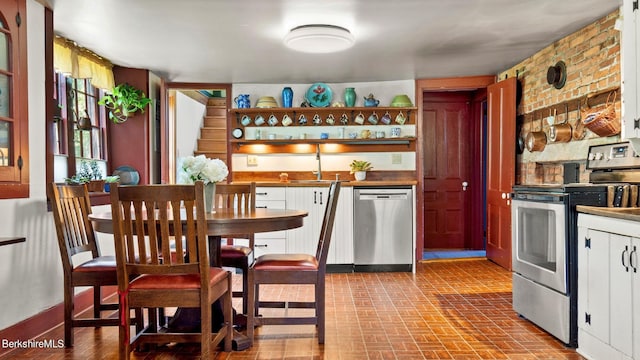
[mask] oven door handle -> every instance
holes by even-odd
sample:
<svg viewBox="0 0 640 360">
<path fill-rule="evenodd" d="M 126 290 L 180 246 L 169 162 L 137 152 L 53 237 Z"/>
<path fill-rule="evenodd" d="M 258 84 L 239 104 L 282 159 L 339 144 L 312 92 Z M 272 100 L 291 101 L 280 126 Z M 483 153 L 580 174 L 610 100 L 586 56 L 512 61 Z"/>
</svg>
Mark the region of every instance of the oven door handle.
<svg viewBox="0 0 640 360">
<path fill-rule="evenodd" d="M 524 192 L 518 192 L 514 193 L 514 195 L 516 194 L 535 195 L 546 196 L 544 197 L 553 196 L 564 197 L 568 195 L 569 194 L 564 193 L 552 192 L 545 192 L 531 191 L 528 191 Z"/>
<path fill-rule="evenodd" d="M 539 202 L 548 203 L 563 204 L 568 194 L 560 193 L 531 192 L 527 192 L 525 193 L 516 193 L 512 194 L 512 199 L 524 202 Z"/>
</svg>

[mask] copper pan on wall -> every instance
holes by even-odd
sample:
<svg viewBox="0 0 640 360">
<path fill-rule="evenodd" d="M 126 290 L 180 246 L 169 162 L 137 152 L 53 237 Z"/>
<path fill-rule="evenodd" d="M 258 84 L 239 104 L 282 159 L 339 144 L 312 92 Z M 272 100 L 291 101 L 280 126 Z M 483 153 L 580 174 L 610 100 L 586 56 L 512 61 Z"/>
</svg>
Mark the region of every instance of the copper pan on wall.
<svg viewBox="0 0 640 360">
<path fill-rule="evenodd" d="M 525 141 L 526 146 L 528 151 L 532 152 L 543 151 L 545 147 L 547 142 L 547 138 L 546 134 L 542 129 L 542 118 L 540 118 L 540 131 L 532 131 L 527 134 Z"/>
<path fill-rule="evenodd" d="M 549 135 L 549 141 L 556 143 L 560 143 L 569 142 L 572 137 L 572 128 L 568 121 L 568 115 L 569 117 L 568 109 L 568 105 L 569 104 L 565 103 L 565 119 L 563 123 L 558 124 L 554 124 L 550 126 Z"/>
</svg>

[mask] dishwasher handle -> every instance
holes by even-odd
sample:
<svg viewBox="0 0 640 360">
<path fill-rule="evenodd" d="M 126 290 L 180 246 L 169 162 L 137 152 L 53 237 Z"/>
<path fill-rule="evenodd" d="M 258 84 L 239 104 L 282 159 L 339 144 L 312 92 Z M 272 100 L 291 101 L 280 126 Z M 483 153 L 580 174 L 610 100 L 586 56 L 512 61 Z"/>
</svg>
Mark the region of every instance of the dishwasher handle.
<svg viewBox="0 0 640 360">
<path fill-rule="evenodd" d="M 358 196 L 358 200 L 405 200 L 409 198 L 409 193 L 404 191 L 400 192 L 360 192 Z"/>
</svg>

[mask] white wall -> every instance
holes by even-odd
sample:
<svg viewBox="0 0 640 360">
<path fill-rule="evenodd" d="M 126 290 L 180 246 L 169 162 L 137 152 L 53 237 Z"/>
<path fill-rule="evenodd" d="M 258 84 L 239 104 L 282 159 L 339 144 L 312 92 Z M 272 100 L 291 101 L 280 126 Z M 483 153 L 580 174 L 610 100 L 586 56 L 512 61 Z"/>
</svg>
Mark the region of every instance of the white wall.
<svg viewBox="0 0 640 360">
<path fill-rule="evenodd" d="M 327 153 L 321 155 L 323 173 L 334 171 L 348 171 L 350 162 L 355 159 L 370 161 L 375 170 L 395 171 L 416 170 L 416 159 L 415 152 L 408 152 L 360 153 Z M 398 81 L 350 83 L 337 83 L 327 84 L 333 93 L 333 102 L 344 102 L 344 89 L 348 87 L 354 87 L 357 95 L 356 107 L 364 106 L 364 97 L 372 93 L 376 99 L 381 100 L 379 106 L 389 106 L 394 96 L 401 94 L 407 94 L 415 106 L 415 80 L 400 80 Z M 232 158 L 232 164 L 234 171 L 311 171 L 317 169 L 317 161 L 314 154 L 256 154 L 257 165 L 248 165 L 247 154 L 234 154 Z M 233 99 L 240 94 L 248 94 L 253 108 L 260 96 L 273 96 L 281 107 L 282 104 L 281 93 L 285 86 L 291 87 L 294 93 L 293 106 L 298 107 L 304 100 L 305 94 L 313 84 L 234 84 L 232 88 Z M 277 127 L 279 135 L 291 135 L 297 138 L 298 127 L 291 126 L 287 128 Z M 310 138 L 319 138 L 319 131 L 327 131 L 326 128 L 319 130 L 315 127 L 307 127 L 303 130 L 308 133 Z M 415 125 L 405 125 L 403 135 L 415 135 Z M 345 134 L 354 131 L 359 132 L 363 127 L 358 125 L 345 127 Z M 246 128 L 245 138 L 254 138 L 254 128 Z M 377 125 L 369 130 L 384 128 L 389 135 L 388 126 Z M 269 128 L 262 127 L 262 138 L 266 138 Z M 395 155 L 400 157 L 400 163 L 393 163 L 392 158 Z M 337 129 L 341 127 L 336 125 L 335 130 L 329 137 L 337 137 Z M 266 111 L 265 118 L 269 115 Z"/>
<path fill-rule="evenodd" d="M 332 103 L 338 101 L 344 103 L 344 89 L 351 87 L 355 88 L 356 95 L 356 107 L 364 106 L 364 98 L 372 93 L 376 99 L 380 100 L 379 106 L 389 106 L 394 96 L 401 94 L 407 94 L 415 105 L 415 84 L 414 80 L 399 80 L 397 81 L 367 82 L 351 83 L 330 83 L 326 84 L 331 90 L 333 94 Z M 258 99 L 262 96 L 272 96 L 276 99 L 278 106 L 282 106 L 282 99 L 281 97 L 282 89 L 287 86 L 292 88 L 294 94 L 293 99 L 293 106 L 298 107 L 304 100 L 305 94 L 313 84 L 233 84 L 232 89 L 233 99 L 239 94 L 250 94 L 251 107 L 254 107 Z M 234 102 L 233 106 L 236 107 Z"/>
<path fill-rule="evenodd" d="M 27 5 L 28 81 L 29 143 L 30 197 L 26 199 L 0 200 L 0 236 L 25 236 L 27 242 L 0 247 L 0 290 L 3 295 L 0 298 L 0 330 L 30 317 L 62 301 L 62 269 L 51 212 L 47 212 L 46 204 L 45 121 L 44 28 L 44 8 L 34 0 L 27 0 Z"/>
<path fill-rule="evenodd" d="M 206 106 L 195 100 L 185 95 L 178 91 L 176 95 L 176 156 L 178 158 L 192 155 L 197 147 L 197 141 L 206 111 Z"/>
<path fill-rule="evenodd" d="M 199 102 L 177 91 L 176 94 L 176 124 L 175 128 L 176 148 L 176 171 L 181 167 L 183 157 L 194 155 L 194 152 L 197 148 L 197 141 L 200 135 L 200 131 L 206 114 L 206 106 Z"/>
</svg>

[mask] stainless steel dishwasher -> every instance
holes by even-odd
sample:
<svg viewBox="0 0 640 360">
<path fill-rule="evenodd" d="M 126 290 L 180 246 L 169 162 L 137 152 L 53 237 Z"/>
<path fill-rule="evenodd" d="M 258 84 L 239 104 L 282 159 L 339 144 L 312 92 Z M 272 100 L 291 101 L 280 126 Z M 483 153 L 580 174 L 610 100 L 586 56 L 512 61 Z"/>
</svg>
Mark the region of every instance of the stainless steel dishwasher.
<svg viewBox="0 0 640 360">
<path fill-rule="evenodd" d="M 414 254 L 413 247 L 413 196 L 411 187 L 354 187 L 354 271 L 412 271 Z"/>
</svg>

